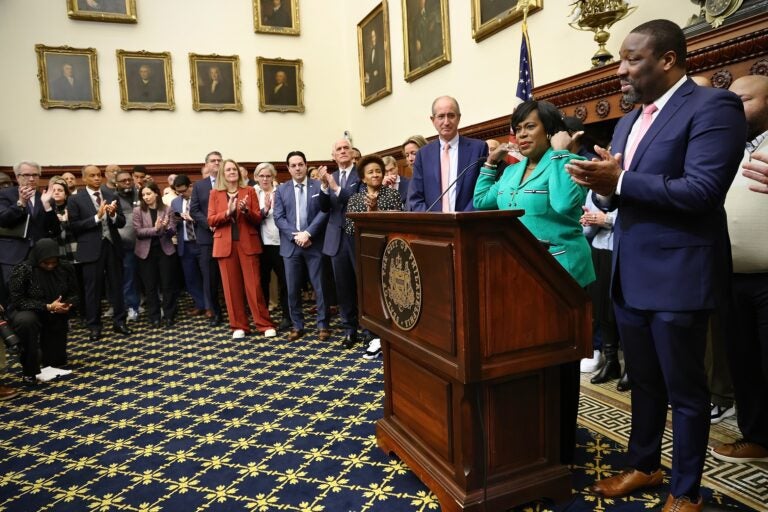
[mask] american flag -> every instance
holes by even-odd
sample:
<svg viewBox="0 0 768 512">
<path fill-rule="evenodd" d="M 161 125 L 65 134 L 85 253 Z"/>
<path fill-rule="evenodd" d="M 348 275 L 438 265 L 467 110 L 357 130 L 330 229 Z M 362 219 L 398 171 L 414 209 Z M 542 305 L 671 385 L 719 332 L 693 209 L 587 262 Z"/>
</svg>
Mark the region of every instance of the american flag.
<svg viewBox="0 0 768 512">
<path fill-rule="evenodd" d="M 520 52 L 519 75 L 516 96 L 524 101 L 533 99 L 532 88 L 533 90 L 533 78 L 529 39 L 527 29 L 527 23 L 524 21 L 522 25 L 522 40 Z"/>
<path fill-rule="evenodd" d="M 525 101 L 533 99 L 532 88 L 533 90 L 533 79 L 529 40 L 527 29 L 527 20 L 524 19 L 522 25 L 522 38 L 520 54 L 519 73 L 519 78 L 517 88 L 516 95 L 520 100 Z M 509 153 L 507 157 L 507 162 L 511 164 L 522 160 L 522 155 L 516 150 Z M 509 141 L 514 147 L 517 147 L 517 142 L 511 127 Z"/>
</svg>

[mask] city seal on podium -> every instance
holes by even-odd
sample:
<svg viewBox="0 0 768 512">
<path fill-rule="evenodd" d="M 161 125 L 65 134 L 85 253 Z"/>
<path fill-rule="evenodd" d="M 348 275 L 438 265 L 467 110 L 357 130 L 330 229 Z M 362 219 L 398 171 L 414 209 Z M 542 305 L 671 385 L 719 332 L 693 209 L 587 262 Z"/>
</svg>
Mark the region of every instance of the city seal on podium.
<svg viewBox="0 0 768 512">
<path fill-rule="evenodd" d="M 383 254 L 381 268 L 383 298 L 386 309 L 394 323 L 401 329 L 406 331 L 414 328 L 418 321 L 422 305 L 422 290 L 420 272 L 414 255 L 409 245 L 404 239 L 394 238 L 388 242 Z"/>
</svg>

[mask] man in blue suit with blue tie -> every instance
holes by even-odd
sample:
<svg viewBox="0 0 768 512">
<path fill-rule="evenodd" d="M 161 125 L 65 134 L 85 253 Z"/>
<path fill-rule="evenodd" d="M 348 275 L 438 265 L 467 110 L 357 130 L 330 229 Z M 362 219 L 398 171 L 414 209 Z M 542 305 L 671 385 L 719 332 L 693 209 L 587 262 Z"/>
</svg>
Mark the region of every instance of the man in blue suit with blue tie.
<svg viewBox="0 0 768 512">
<path fill-rule="evenodd" d="M 300 151 L 291 151 L 286 160 L 292 179 L 278 186 L 274 199 L 274 220 L 280 234 L 280 253 L 284 261 L 290 315 L 293 327 L 287 337 L 291 341 L 299 339 L 304 333 L 304 318 L 301 301 L 301 289 L 304 282 L 304 265 L 308 270 L 309 278 L 316 295 L 318 338 L 323 342 L 330 338 L 328 311 L 324 296 L 322 250 L 328 214 L 321 211 L 319 201 L 321 185 L 319 181 L 307 178 L 306 156 Z"/>
<path fill-rule="evenodd" d="M 320 168 L 319 177 L 323 186 L 320 198 L 321 209 L 329 213 L 323 249 L 323 253 L 331 258 L 342 325 L 345 330 L 343 342 L 346 348 L 351 348 L 358 341 L 358 317 L 354 246 L 354 237 L 343 232 L 345 222 L 347 203 L 350 197 L 359 191 L 361 183 L 353 159 L 353 149 L 348 139 L 340 139 L 333 144 L 332 155 L 339 169 L 330 176 L 324 168 Z"/>
<path fill-rule="evenodd" d="M 681 28 L 668 20 L 652 20 L 637 27 L 623 40 L 618 71 L 623 99 L 643 106 L 620 120 L 615 129 L 610 152 L 595 146 L 599 161 L 573 161 L 566 167 L 576 182 L 595 191 L 595 204 L 606 209 L 621 208 L 614 230 L 613 267 L 611 293 L 632 387 L 632 430 L 628 447 L 628 470 L 595 482 L 590 491 L 608 497 L 618 497 L 662 483 L 661 446 L 669 402 L 672 408 L 673 454 L 670 492 L 662 511 L 695 512 L 703 509 L 700 485 L 709 434 L 710 406 L 704 362 L 708 316 L 726 292 L 730 263 L 730 249 L 723 202 L 742 156 L 746 129 L 744 112 L 739 97 L 725 90 L 698 86 L 686 76 L 686 40 Z"/>
<path fill-rule="evenodd" d="M 407 209 L 416 212 L 432 211 L 452 212 L 473 210 L 473 195 L 481 164 L 488 155 L 488 147 L 484 141 L 461 136 L 457 133 L 461 115 L 459 105 L 453 97 L 441 96 L 433 101 L 431 119 L 438 133 L 439 137 L 419 150 L 414 163 L 408 194 Z M 447 192 L 439 202 L 439 197 L 447 188 Z M 456 180 L 456 184 L 448 188 Z"/>
<path fill-rule="evenodd" d="M 222 313 L 219 301 L 219 291 L 221 287 L 221 280 L 218 262 L 212 257 L 213 245 L 213 233 L 208 224 L 208 205 L 211 191 L 222 161 L 222 154 L 217 151 L 213 151 L 206 155 L 205 168 L 207 175 L 193 185 L 189 213 L 194 222 L 196 241 L 199 251 L 199 267 L 202 273 L 203 281 L 203 289 L 206 311 L 211 327 L 220 324 L 222 320 Z"/>
</svg>

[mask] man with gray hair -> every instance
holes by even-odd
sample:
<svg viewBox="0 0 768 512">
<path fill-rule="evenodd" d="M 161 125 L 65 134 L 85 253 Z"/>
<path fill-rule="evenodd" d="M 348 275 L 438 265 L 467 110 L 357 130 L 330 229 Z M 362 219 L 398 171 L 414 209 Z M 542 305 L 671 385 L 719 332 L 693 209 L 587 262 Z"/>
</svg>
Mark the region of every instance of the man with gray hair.
<svg viewBox="0 0 768 512">
<path fill-rule="evenodd" d="M 22 161 L 13 168 L 18 186 L 0 189 L 0 265 L 3 283 L 7 284 L 13 267 L 25 259 L 31 247 L 41 238 L 56 238 L 60 231 L 58 219 L 51 203 L 52 193 L 52 183 L 43 194 L 37 190 L 41 172 L 41 168 L 36 162 Z"/>
<path fill-rule="evenodd" d="M 458 102 L 450 96 L 440 96 L 433 101 L 430 119 L 438 133 L 438 138 L 419 150 L 413 168 L 413 174 L 408 193 L 408 210 L 417 212 L 432 211 L 453 212 L 473 210 L 473 199 L 474 189 L 479 173 L 480 164 L 488 156 L 488 147 L 484 141 L 460 136 L 458 130 L 461 114 Z"/>
</svg>

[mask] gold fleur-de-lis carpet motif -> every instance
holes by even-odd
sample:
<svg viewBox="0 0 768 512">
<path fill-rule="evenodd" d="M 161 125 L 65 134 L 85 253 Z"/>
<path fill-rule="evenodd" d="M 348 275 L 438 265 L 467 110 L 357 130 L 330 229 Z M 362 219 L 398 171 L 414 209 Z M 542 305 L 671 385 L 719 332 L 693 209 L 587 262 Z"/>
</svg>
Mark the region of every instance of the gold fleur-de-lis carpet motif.
<svg viewBox="0 0 768 512">
<path fill-rule="evenodd" d="M 135 333 L 128 337 L 113 336 L 107 328 L 103 340 L 91 343 L 81 327 L 70 332 L 69 355 L 72 374 L 36 388 L 23 390 L 19 397 L 0 403 L 0 512 L 65 511 L 88 512 L 287 511 L 308 512 L 439 511 L 438 499 L 398 459 L 387 456 L 376 446 L 374 424 L 382 416 L 383 376 L 381 359 L 370 361 L 361 358 L 362 350 L 343 350 L 338 334 L 328 342 L 317 341 L 313 324 L 308 324 L 308 335 L 296 342 L 288 342 L 283 333 L 271 340 L 252 334 L 244 339 L 232 340 L 228 327 L 210 327 L 201 317 L 185 317 L 170 329 L 151 329 L 143 318 L 131 325 Z M 668 485 L 626 498 L 609 500 L 590 495 L 584 490 L 594 479 L 621 470 L 629 421 L 625 398 L 612 395 L 608 386 L 583 386 L 572 501 L 556 505 L 542 501 L 519 507 L 526 511 L 644 511 L 659 507 L 668 492 Z M 708 471 L 720 467 L 725 477 L 705 480 L 704 497 L 712 504 L 727 510 L 747 511 L 760 508 L 758 499 L 765 499 L 766 468 L 759 465 L 726 465 L 707 459 Z M 19 366 L 15 363 L 0 383 L 19 387 Z M 745 478 L 747 491 L 734 490 L 737 480 L 742 486 Z M 763 495 L 750 487 L 763 485 Z"/>
</svg>

